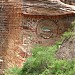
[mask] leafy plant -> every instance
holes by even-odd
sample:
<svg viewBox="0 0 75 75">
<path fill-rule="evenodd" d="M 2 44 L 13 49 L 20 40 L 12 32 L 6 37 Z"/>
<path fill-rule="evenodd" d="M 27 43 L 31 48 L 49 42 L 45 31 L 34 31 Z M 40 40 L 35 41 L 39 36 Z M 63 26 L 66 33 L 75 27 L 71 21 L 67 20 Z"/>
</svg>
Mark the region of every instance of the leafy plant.
<svg viewBox="0 0 75 75">
<path fill-rule="evenodd" d="M 62 36 L 61 37 L 62 41 L 61 42 L 67 41 L 68 40 L 75 35 L 74 31 L 75 29 L 75 21 L 73 22 L 72 23 L 68 29 L 68 31 L 64 32 Z"/>
<path fill-rule="evenodd" d="M 74 31 L 75 27 L 75 21 L 73 22 L 72 22 L 71 26 L 71 30 Z"/>
<path fill-rule="evenodd" d="M 69 31 L 71 32 L 66 32 L 63 34 L 63 38 L 69 39 L 68 38 L 72 37 L 74 32 L 73 32 Z"/>
<path fill-rule="evenodd" d="M 14 68 L 10 68 L 6 70 L 5 71 L 5 75 L 19 75 L 19 74 L 21 70 L 22 69 L 15 66 Z"/>
<path fill-rule="evenodd" d="M 44 74 L 42 75 L 46 74 L 47 75 L 47 71 L 49 74 L 49 66 L 51 63 L 52 62 L 55 60 L 56 60 L 55 55 L 54 55 L 57 49 L 57 46 L 55 45 L 51 47 L 47 47 L 39 46 L 38 47 L 36 46 L 32 51 L 33 54 L 32 57 L 31 57 L 27 59 L 27 62 L 25 62 L 23 67 L 21 71 L 21 75 L 39 75 Z"/>
<path fill-rule="evenodd" d="M 21 75 L 74 75 L 75 71 L 75 60 L 60 60 L 59 58 L 59 60 L 55 58 L 55 53 L 58 47 L 57 48 L 57 44 L 51 47 L 45 47 L 41 46 L 35 47 L 32 51 L 33 54 L 32 57 L 29 57 L 26 62 L 25 62 L 20 74 Z"/>
</svg>

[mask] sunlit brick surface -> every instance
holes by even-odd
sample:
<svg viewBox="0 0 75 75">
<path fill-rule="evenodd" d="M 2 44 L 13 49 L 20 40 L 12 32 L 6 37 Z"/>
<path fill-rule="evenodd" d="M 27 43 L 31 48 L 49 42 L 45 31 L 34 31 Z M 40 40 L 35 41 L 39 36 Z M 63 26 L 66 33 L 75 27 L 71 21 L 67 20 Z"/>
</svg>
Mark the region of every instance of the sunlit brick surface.
<svg viewBox="0 0 75 75">
<path fill-rule="evenodd" d="M 21 16 L 20 11 L 21 13 L 21 8 L 20 7 L 21 7 L 19 3 L 17 6 L 16 2 L 12 2 L 8 1 L 10 2 L 2 0 L 1 2 L 0 0 L 0 56 L 3 60 L 3 63 L 6 63 L 3 65 L 5 68 L 14 66 L 15 65 L 21 66 L 21 62 L 20 64 L 21 60 L 24 61 L 21 59 L 19 60 L 16 54 L 16 47 L 20 44 L 21 44 L 20 40 L 21 38 L 19 37 L 20 35 L 21 26 L 20 28 L 21 22 Z M 18 60 L 18 64 L 17 62 Z M 19 9 L 18 7 L 19 6 Z"/>
<path fill-rule="evenodd" d="M 26 60 L 25 58 L 28 58 L 26 57 L 31 56 L 31 50 L 34 44 L 40 44 L 46 46 L 50 46 L 54 44 L 58 39 L 59 41 L 60 34 L 61 36 L 63 32 L 67 30 L 71 23 L 74 19 L 75 14 L 71 13 L 73 14 L 69 14 L 55 15 L 57 16 L 53 15 L 51 16 L 49 12 L 49 15 L 47 11 L 46 15 L 44 15 L 40 14 L 40 15 L 35 12 L 28 14 L 27 13 L 25 9 L 23 9 L 24 6 L 22 1 L 20 0 L 0 0 L 0 60 L 2 60 L 4 61 L 0 63 L 4 65 L 1 65 L 1 68 L 5 68 L 12 67 L 16 66 L 21 67 Z M 36 8 L 39 10 L 41 9 Z M 26 13 L 23 12 L 25 11 Z M 37 12 L 39 13 L 38 10 Z"/>
</svg>

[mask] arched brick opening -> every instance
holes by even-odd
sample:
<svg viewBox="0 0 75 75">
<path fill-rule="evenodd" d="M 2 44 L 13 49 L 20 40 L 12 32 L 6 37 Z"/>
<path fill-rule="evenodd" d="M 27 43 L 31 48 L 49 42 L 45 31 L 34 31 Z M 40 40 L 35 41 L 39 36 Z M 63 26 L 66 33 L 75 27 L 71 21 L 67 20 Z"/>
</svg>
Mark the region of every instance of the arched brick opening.
<svg viewBox="0 0 75 75">
<path fill-rule="evenodd" d="M 46 39 L 49 38 L 53 36 L 53 37 L 57 35 L 57 27 L 58 27 L 54 20 L 48 19 L 43 19 L 39 21 L 38 20 L 37 29 L 37 36 L 38 36 L 42 37 Z M 47 37 L 48 38 L 46 38 L 46 37 Z"/>
</svg>

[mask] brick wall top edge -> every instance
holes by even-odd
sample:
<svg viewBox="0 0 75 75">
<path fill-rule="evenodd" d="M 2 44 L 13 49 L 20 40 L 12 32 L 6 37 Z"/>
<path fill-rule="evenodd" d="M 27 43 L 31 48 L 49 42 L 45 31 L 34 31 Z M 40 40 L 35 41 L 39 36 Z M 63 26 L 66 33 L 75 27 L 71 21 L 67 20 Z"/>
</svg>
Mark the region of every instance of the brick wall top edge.
<svg viewBox="0 0 75 75">
<path fill-rule="evenodd" d="M 72 17 L 73 16 L 74 18 L 75 14 L 75 13 L 71 13 L 59 15 L 37 15 L 25 14 L 21 13 L 22 15 L 22 16 L 26 17 L 39 18 L 43 17 L 46 18 L 50 18 L 50 17 L 55 18 L 59 18 Z"/>
</svg>

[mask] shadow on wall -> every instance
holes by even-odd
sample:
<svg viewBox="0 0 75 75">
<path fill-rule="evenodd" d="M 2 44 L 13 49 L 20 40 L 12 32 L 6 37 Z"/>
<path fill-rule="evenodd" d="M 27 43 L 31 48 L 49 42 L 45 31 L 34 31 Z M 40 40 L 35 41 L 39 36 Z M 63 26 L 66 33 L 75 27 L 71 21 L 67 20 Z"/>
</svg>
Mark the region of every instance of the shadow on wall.
<svg viewBox="0 0 75 75">
<path fill-rule="evenodd" d="M 60 0 L 63 2 L 67 4 L 74 5 L 75 5 L 75 0 Z"/>
</svg>

